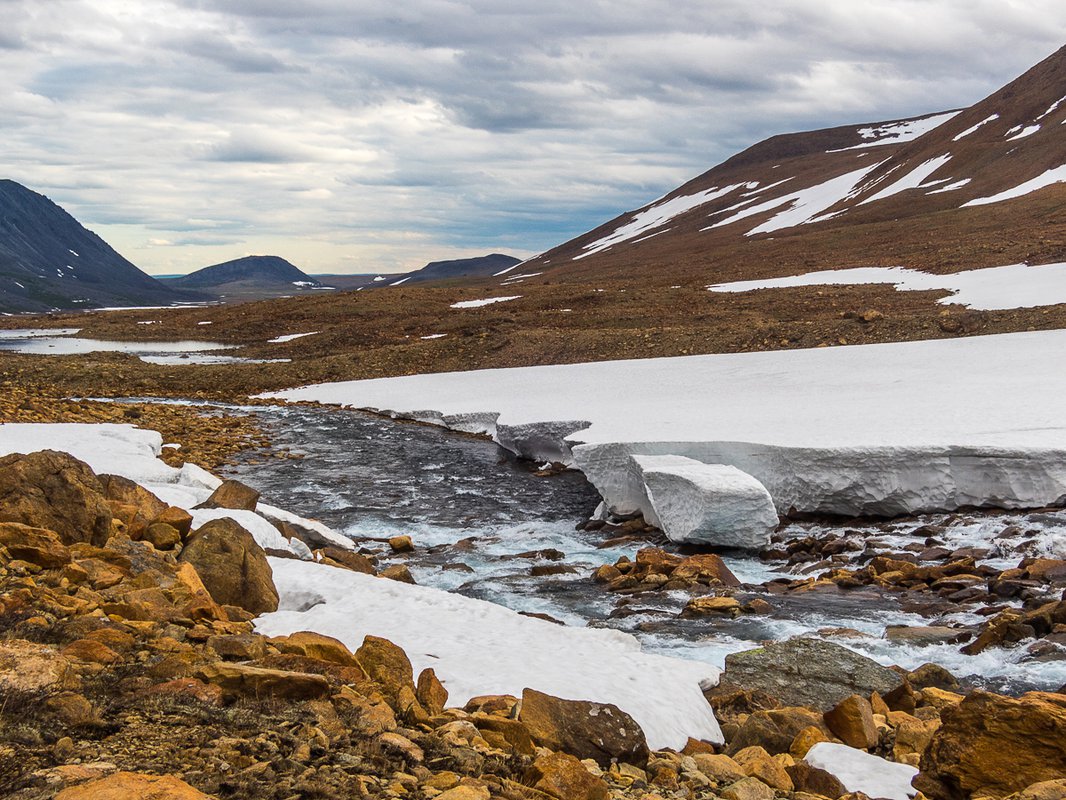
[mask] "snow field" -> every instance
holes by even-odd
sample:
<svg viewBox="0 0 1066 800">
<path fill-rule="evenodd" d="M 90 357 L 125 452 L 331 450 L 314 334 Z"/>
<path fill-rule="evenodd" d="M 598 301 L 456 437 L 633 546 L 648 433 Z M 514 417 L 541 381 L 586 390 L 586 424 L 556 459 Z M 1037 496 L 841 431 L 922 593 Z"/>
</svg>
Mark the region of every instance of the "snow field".
<svg viewBox="0 0 1066 800">
<path fill-rule="evenodd" d="M 920 771 L 905 764 L 894 763 L 846 745 L 821 742 L 811 747 L 804 759 L 811 766 L 827 771 L 836 776 L 849 792 L 862 792 L 873 798 L 884 798 L 888 800 L 909 800 L 918 793 L 911 785 L 912 778 Z"/>
<path fill-rule="evenodd" d="M 709 664 L 643 653 L 635 637 L 609 629 L 568 627 L 521 615 L 501 606 L 423 586 L 408 585 L 311 562 L 271 558 L 270 562 L 282 601 L 279 611 L 258 617 L 256 630 L 271 637 L 308 629 L 337 638 L 354 651 L 368 634 L 386 638 L 406 650 L 416 673 L 431 666 L 449 691 L 451 705 L 462 705 L 473 696 L 500 692 L 519 696 L 526 687 L 561 697 L 615 704 L 636 719 L 652 748 L 682 748 L 689 736 L 721 742 L 721 731 L 699 687 L 716 683 L 721 671 Z"/>
<path fill-rule="evenodd" d="M 744 292 L 760 289 L 823 285 L 891 284 L 899 291 L 950 290 L 954 295 L 938 300 L 940 304 L 956 304 L 979 310 L 1000 310 L 1035 307 L 1066 303 L 1066 262 L 1033 266 L 1019 264 L 970 270 L 947 275 L 935 275 L 902 267 L 870 267 L 823 271 L 773 279 L 733 282 L 707 286 L 708 290 L 715 292 Z"/>
</svg>

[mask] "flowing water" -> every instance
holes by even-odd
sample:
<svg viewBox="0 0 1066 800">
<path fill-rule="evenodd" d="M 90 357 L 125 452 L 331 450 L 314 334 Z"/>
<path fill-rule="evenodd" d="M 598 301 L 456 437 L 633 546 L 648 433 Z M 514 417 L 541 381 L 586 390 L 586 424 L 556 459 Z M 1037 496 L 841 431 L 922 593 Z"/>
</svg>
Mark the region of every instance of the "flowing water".
<svg viewBox="0 0 1066 800">
<path fill-rule="evenodd" d="M 490 442 L 428 426 L 405 424 L 358 412 L 295 406 L 257 409 L 279 448 L 286 448 L 299 458 L 266 458 L 239 465 L 232 473 L 261 491 L 268 502 L 321 521 L 352 537 L 384 564 L 405 562 L 418 582 L 497 603 L 521 612 L 544 614 L 570 625 L 606 625 L 636 634 L 648 649 L 722 665 L 725 655 L 767 641 L 817 631 L 884 663 L 913 668 L 931 660 L 976 684 L 1007 691 L 1059 687 L 1066 682 L 1066 652 L 1036 659 L 1022 647 L 989 650 L 974 658 L 960 654 L 958 644 L 900 645 L 881 638 L 887 625 L 977 624 L 983 618 L 953 606 L 924 617 L 902 605 L 898 596 L 875 589 L 764 595 L 773 607 L 772 613 L 727 619 L 684 619 L 678 615 L 691 595 L 683 591 L 627 597 L 613 594 L 589 580 L 593 569 L 649 544 L 664 545 L 664 541 L 638 541 L 603 548 L 607 533 L 578 530 L 600 500 L 594 489 L 576 471 L 542 477 Z M 1066 513 L 942 516 L 863 527 L 794 523 L 781 532 L 784 541 L 833 532 L 854 540 L 854 560 L 924 542 L 930 523 L 942 526 L 939 538 L 949 548 L 980 546 L 990 548 L 985 560 L 999 567 L 1014 566 L 1023 555 L 1066 555 Z M 765 563 L 753 555 L 723 554 L 730 569 L 748 585 L 795 576 L 781 561 Z M 413 553 L 394 555 L 384 539 L 409 534 L 417 547 Z M 559 574 L 531 576 L 534 566 L 570 568 Z"/>
</svg>

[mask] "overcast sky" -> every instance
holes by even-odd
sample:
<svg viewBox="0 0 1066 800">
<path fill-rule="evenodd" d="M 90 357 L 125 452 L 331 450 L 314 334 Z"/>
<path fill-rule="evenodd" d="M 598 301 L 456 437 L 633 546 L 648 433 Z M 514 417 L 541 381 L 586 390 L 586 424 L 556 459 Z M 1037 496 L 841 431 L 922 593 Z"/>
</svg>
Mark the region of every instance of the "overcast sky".
<svg viewBox="0 0 1066 800">
<path fill-rule="evenodd" d="M 974 103 L 1066 43 L 1066 2 L 1050 0 L 496 0 L 0 0 L 0 174 L 46 194 L 149 273 L 183 272 L 251 253 L 281 255 L 309 272 L 403 271 L 433 260 L 493 252 L 530 256 L 655 198 L 754 142 L 775 133 L 911 116 Z"/>
</svg>

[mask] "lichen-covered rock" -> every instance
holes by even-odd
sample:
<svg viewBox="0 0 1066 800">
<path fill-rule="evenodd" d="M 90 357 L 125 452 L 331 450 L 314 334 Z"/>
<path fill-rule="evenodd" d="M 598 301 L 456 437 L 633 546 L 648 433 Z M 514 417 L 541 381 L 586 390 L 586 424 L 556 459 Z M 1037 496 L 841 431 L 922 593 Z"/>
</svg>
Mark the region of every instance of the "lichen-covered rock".
<svg viewBox="0 0 1066 800">
<path fill-rule="evenodd" d="M 534 788 L 560 800 L 607 800 L 610 796 L 609 787 L 603 779 L 591 774 L 578 759 L 571 755 L 557 752 L 537 759 L 530 768 L 527 781 Z"/>
<path fill-rule="evenodd" d="M 88 465 L 68 454 L 49 450 L 42 450 L 27 455 L 11 454 L 0 458 L 0 521 L 20 523 L 55 531 L 64 543 L 88 542 L 95 545 L 104 545 L 112 530 L 112 513 L 99 479 Z"/>
<path fill-rule="evenodd" d="M 1013 698 L 982 691 L 973 691 L 956 707 L 943 713 L 942 724 L 922 756 L 916 787 L 935 800 L 957 800 L 976 794 L 1000 796 L 1020 791 L 1037 782 L 1058 779 L 1066 774 L 1066 694 L 1034 692 Z"/>
<path fill-rule="evenodd" d="M 817 639 L 795 638 L 754 649 L 728 655 L 725 660 L 725 672 L 722 678 L 722 686 L 735 686 L 748 690 L 760 690 L 789 706 L 807 706 L 824 712 L 831 709 L 847 697 L 857 694 L 867 697 L 875 690 L 883 697 L 899 690 L 903 683 L 902 676 L 870 659 L 839 645 Z"/>
<path fill-rule="evenodd" d="M 878 743 L 878 732 L 874 723 L 871 705 L 867 699 L 858 695 L 850 695 L 824 714 L 825 721 L 830 730 L 842 741 L 849 746 L 866 750 L 873 748 Z"/>
<path fill-rule="evenodd" d="M 126 526 L 126 532 L 132 539 L 140 539 L 148 526 L 166 510 L 167 505 L 146 489 L 130 479 L 118 475 L 102 474 L 98 476 L 112 511 L 113 517 L 121 520 Z"/>
<path fill-rule="evenodd" d="M 218 662 L 199 668 L 196 677 L 205 682 L 219 687 L 229 696 L 240 695 L 257 698 L 271 697 L 292 700 L 302 700 L 322 698 L 329 695 L 330 687 L 328 680 L 320 675 L 271 669 L 236 663 Z"/>
<path fill-rule="evenodd" d="M 6 547 L 12 558 L 19 559 L 47 569 L 60 567 L 69 563 L 71 558 L 70 552 L 55 532 L 47 529 L 33 527 L 17 523 L 0 523 L 0 546 Z"/>
<path fill-rule="evenodd" d="M 205 509 L 220 508 L 254 511 L 258 502 L 260 495 L 257 491 L 239 481 L 230 479 L 223 481 L 207 500 L 196 507 Z"/>
<path fill-rule="evenodd" d="M 187 542 L 179 557 L 179 561 L 192 564 L 214 601 L 221 605 L 235 605 L 255 614 L 275 611 L 278 607 L 279 597 L 273 581 L 273 575 L 265 553 L 249 532 L 231 518 L 220 518 L 209 522 L 197 529 Z"/>
<path fill-rule="evenodd" d="M 615 705 L 562 699 L 527 688 L 523 693 L 519 720 L 525 724 L 534 740 L 543 747 L 568 753 L 582 759 L 591 758 L 602 766 L 609 766 L 613 760 L 639 765 L 647 763 L 649 751 L 643 731 L 629 715 Z"/>
<path fill-rule="evenodd" d="M 65 789 L 57 794 L 55 800 L 211 800 L 210 796 L 204 794 L 178 778 L 171 776 L 147 775 L 129 772 L 118 772 L 112 775 Z"/>
<path fill-rule="evenodd" d="M 368 677 L 380 687 L 382 692 L 399 714 L 411 716 L 415 720 L 425 720 L 429 715 L 417 698 L 412 666 L 404 650 L 387 639 L 373 636 L 366 636 L 363 643 L 355 654 L 355 658 Z"/>
</svg>

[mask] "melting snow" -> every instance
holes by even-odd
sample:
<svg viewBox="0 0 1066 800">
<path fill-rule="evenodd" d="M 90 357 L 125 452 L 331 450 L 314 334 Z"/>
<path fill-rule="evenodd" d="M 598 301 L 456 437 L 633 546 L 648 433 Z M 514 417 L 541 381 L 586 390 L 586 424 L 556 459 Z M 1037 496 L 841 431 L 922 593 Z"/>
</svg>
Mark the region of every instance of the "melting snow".
<svg viewBox="0 0 1066 800">
<path fill-rule="evenodd" d="M 523 296 L 507 296 L 503 297 L 489 298 L 465 301 L 461 301 L 451 304 L 450 308 L 459 309 L 475 308 L 497 303 L 519 299 Z"/>
<path fill-rule="evenodd" d="M 268 340 L 268 343 L 283 343 L 295 340 L 296 339 L 312 335 L 316 335 L 320 331 L 315 331 L 311 332 L 281 335 Z"/>
<path fill-rule="evenodd" d="M 425 335 L 420 337 L 420 339 L 425 340 L 430 340 L 442 338 L 446 337 L 448 334 L 439 333 L 437 334 Z"/>
<path fill-rule="evenodd" d="M 1000 202 L 1023 196 L 1056 183 L 1066 182 L 1066 166 L 1061 166 L 1046 171 L 1041 175 L 1012 188 L 988 197 L 974 199 L 964 203 L 962 207 L 976 206 Z"/>
<path fill-rule="evenodd" d="M 984 125 L 997 119 L 999 119 L 999 113 L 994 113 L 967 129 L 954 136 L 952 141 L 958 141 L 967 136 L 975 132 Z"/>
<path fill-rule="evenodd" d="M 1008 141 L 1012 141 L 1025 138 L 1039 131 L 1042 126 L 1038 124 L 1021 127 L 1023 126 L 1018 126 L 1008 131 Z M 1012 132 L 1016 135 L 1011 136 Z"/>
<path fill-rule="evenodd" d="M 578 260 L 610 248 L 614 245 L 641 235 L 665 224 L 672 219 L 703 204 L 726 195 L 740 188 L 752 189 L 758 186 L 757 182 L 747 182 L 712 188 L 690 195 L 682 195 L 656 204 L 633 215 L 631 221 L 623 225 L 607 236 L 583 246 L 584 253 L 575 256 L 572 260 Z"/>
<path fill-rule="evenodd" d="M 949 184 L 941 188 L 936 189 L 926 193 L 929 195 L 953 191 L 963 187 L 971 182 L 971 178 L 965 178 Z"/>
<path fill-rule="evenodd" d="M 847 197 L 855 188 L 878 164 L 847 173 L 819 184 L 783 196 L 777 197 L 739 211 L 727 218 L 714 223 L 705 230 L 724 226 L 754 215 L 789 204 L 787 208 L 760 225 L 748 231 L 746 236 L 778 230 L 810 222 L 829 208 Z"/>
<path fill-rule="evenodd" d="M 410 280 L 410 276 L 407 276 L 388 285 L 393 286 L 397 286 L 401 285 Z"/>
<path fill-rule="evenodd" d="M 909 189 L 923 188 L 923 182 L 931 175 L 947 163 L 951 158 L 950 153 L 926 161 L 898 180 L 870 197 L 862 201 L 859 206 L 892 196 Z"/>
<path fill-rule="evenodd" d="M 839 152 L 876 146 L 905 143 L 913 140 L 938 127 L 962 112 L 955 111 L 924 118 L 900 121 L 874 127 L 861 128 L 857 131 L 863 138 L 872 140 L 861 144 L 826 152 Z"/>
<path fill-rule="evenodd" d="M 869 796 L 889 800 L 908 800 L 916 795 L 917 791 L 911 785 L 911 780 L 920 772 L 917 768 L 899 763 L 891 762 L 858 749 L 841 744 L 821 742 L 810 748 L 804 760 L 813 767 L 824 770 L 836 776 L 849 792 L 863 792 Z"/>
<path fill-rule="evenodd" d="M 1000 310 L 1027 308 L 1066 303 L 1066 262 L 1034 266 L 1021 264 L 970 270 L 947 275 L 936 275 L 901 267 L 872 267 L 821 271 L 782 278 L 726 283 L 708 286 L 712 292 L 744 292 L 760 289 L 823 285 L 891 284 L 900 291 L 950 290 L 954 295 L 938 300 L 942 304 L 958 304 L 979 310 Z"/>
<path fill-rule="evenodd" d="M 1037 121 L 1041 120 L 1048 116 L 1058 109 L 1063 102 L 1066 102 L 1066 97 L 1062 97 L 1054 103 L 1044 112 L 1036 118 L 1036 122 Z"/>
</svg>

